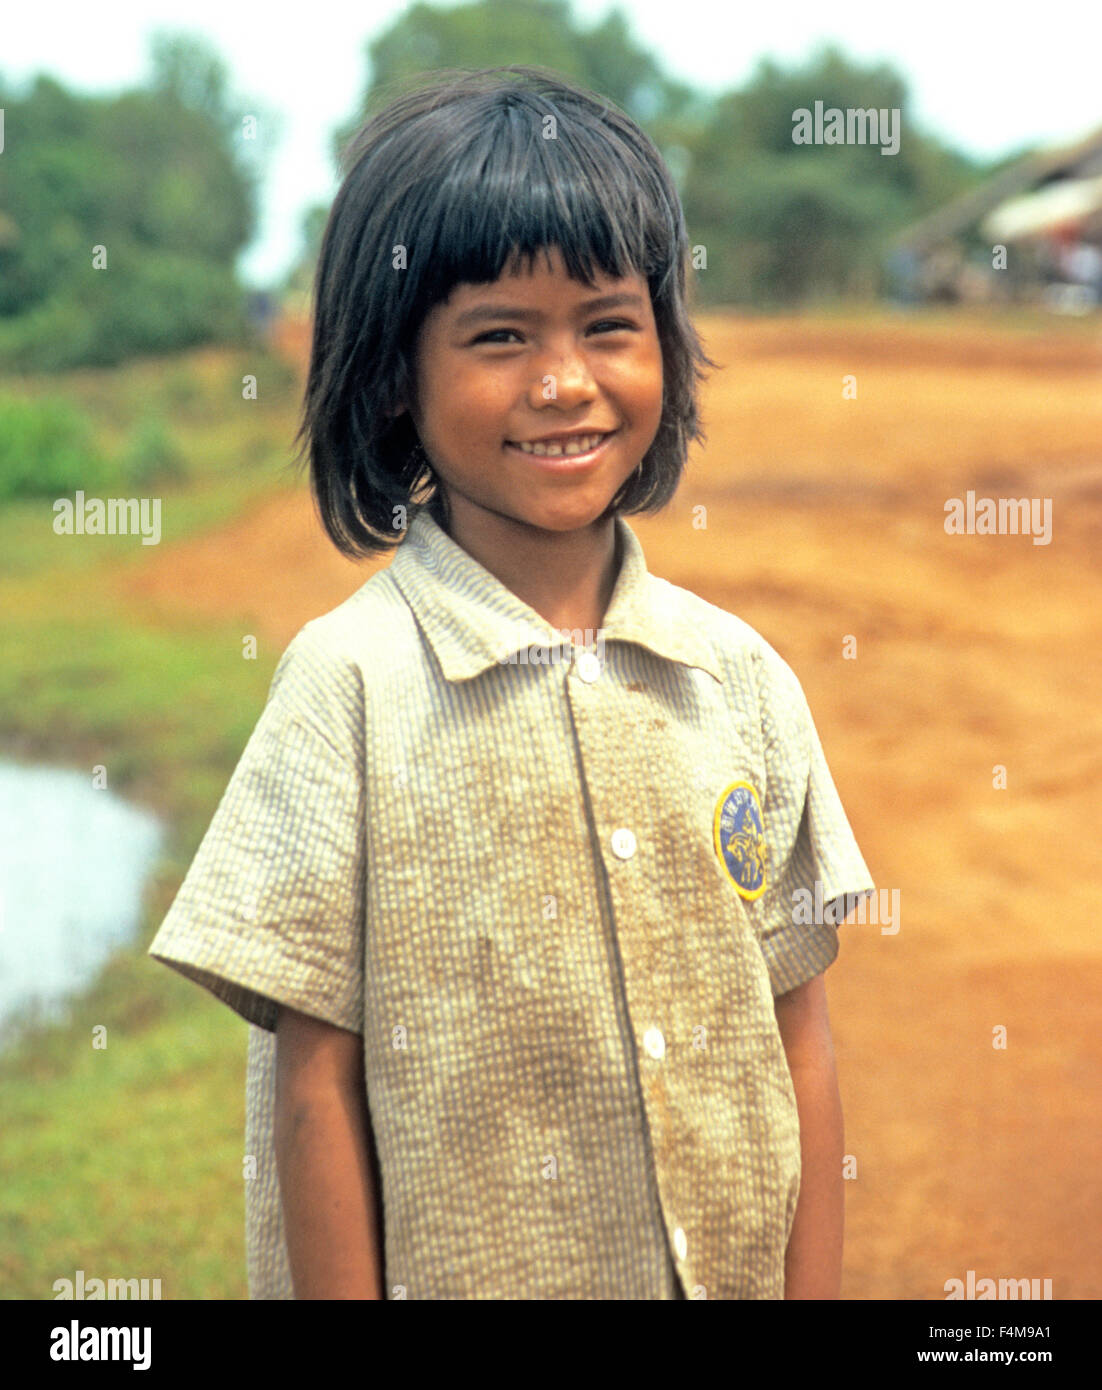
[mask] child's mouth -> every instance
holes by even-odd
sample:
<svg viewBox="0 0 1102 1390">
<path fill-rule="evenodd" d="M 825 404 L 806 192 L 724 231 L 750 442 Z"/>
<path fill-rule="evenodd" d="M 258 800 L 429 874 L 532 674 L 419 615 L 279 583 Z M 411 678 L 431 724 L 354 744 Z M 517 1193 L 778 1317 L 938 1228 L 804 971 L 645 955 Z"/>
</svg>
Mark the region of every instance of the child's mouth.
<svg viewBox="0 0 1102 1390">
<path fill-rule="evenodd" d="M 616 431 L 581 436 L 568 440 L 527 443 L 507 442 L 507 447 L 539 466 L 562 471 L 582 467 L 597 460 L 602 454 L 607 443 Z"/>
</svg>

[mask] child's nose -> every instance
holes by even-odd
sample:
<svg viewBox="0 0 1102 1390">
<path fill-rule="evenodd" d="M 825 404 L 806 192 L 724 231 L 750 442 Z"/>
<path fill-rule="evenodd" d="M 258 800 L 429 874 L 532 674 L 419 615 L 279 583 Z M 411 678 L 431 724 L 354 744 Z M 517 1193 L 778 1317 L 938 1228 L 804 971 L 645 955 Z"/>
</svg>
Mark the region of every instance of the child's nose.
<svg viewBox="0 0 1102 1390">
<path fill-rule="evenodd" d="M 536 396 L 540 402 L 555 400 L 566 404 L 593 399 L 597 393 L 597 385 L 585 353 L 575 346 L 550 349 L 538 363 L 538 377 L 534 384 Z"/>
</svg>

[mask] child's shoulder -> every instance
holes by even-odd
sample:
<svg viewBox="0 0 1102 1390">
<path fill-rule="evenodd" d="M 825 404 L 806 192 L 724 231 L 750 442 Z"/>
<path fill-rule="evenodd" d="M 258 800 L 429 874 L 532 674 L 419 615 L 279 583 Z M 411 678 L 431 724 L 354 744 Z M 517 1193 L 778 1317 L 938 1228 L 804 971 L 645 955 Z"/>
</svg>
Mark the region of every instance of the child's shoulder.
<svg viewBox="0 0 1102 1390">
<path fill-rule="evenodd" d="M 330 610 L 306 622 L 294 636 L 285 651 L 283 659 L 304 666 L 311 663 L 332 668 L 365 666 L 370 670 L 378 670 L 388 659 L 408 654 L 408 645 L 416 640 L 416 625 L 411 612 L 386 568 L 374 574 L 347 598 Z"/>
<path fill-rule="evenodd" d="M 304 623 L 285 648 L 273 674 L 269 698 L 293 711 L 326 709 L 329 715 L 362 716 L 363 705 L 373 689 L 384 689 L 395 672 L 417 659 L 421 651 L 415 619 L 386 568 L 375 573 L 350 596 L 330 610 Z"/>
<path fill-rule="evenodd" d="M 653 576 L 653 601 L 668 621 L 695 624 L 697 631 L 707 639 L 724 682 L 724 698 L 732 714 L 741 719 L 751 718 L 760 725 L 764 738 L 767 758 L 800 759 L 810 745 L 814 724 L 804 689 L 793 667 L 761 633 L 734 613 L 668 581 Z"/>
<path fill-rule="evenodd" d="M 724 671 L 742 679 L 751 678 L 763 699 L 787 698 L 800 689 L 798 678 L 790 665 L 761 633 L 736 614 L 705 599 L 695 592 L 651 574 L 653 601 L 672 621 L 690 623 L 710 641 L 718 664 Z"/>
</svg>

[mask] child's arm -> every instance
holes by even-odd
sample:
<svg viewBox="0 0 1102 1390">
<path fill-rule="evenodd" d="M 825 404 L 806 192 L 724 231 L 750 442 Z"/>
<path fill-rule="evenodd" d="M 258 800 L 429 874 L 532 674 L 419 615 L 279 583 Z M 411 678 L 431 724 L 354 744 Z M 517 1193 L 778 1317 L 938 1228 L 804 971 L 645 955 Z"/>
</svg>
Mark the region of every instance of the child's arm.
<svg viewBox="0 0 1102 1390">
<path fill-rule="evenodd" d="M 840 1297 L 844 1214 L 843 1169 L 844 1154 L 843 1121 L 823 978 L 821 974 L 788 993 L 775 998 L 775 1012 L 795 1091 L 799 1116 L 802 1172 L 798 1203 L 786 1253 L 785 1299 L 836 1299 Z"/>
<path fill-rule="evenodd" d="M 282 1006 L 276 1029 L 276 1089 L 273 1137 L 281 1192 L 288 1257 L 296 1299 L 383 1299 L 383 1271 L 377 1186 L 369 1147 L 370 1121 L 366 1104 L 362 1036 Z"/>
</svg>

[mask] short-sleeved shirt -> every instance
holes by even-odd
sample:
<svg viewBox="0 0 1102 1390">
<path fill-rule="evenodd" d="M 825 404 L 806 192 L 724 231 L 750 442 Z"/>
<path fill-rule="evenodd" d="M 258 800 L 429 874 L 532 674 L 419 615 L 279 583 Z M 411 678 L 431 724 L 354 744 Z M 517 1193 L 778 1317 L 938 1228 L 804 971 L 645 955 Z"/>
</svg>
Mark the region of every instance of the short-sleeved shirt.
<svg viewBox="0 0 1102 1390">
<path fill-rule="evenodd" d="M 836 791 L 798 678 L 771 646 L 739 618 L 648 572 L 639 540 L 622 516 L 615 519 L 620 569 L 600 632 L 560 634 L 419 510 L 391 562 L 331 613 L 307 623 L 282 655 L 262 714 L 150 954 L 207 987 L 250 1023 L 246 1150 L 257 1162 L 245 1194 L 250 1296 L 292 1298 L 273 1149 L 274 1031 L 281 1005 L 362 1034 L 367 1097 L 381 1186 L 388 1298 L 783 1298 L 784 1258 L 801 1179 L 798 1114 L 773 1000 L 824 971 L 839 949 L 829 904 L 873 887 Z"/>
</svg>

